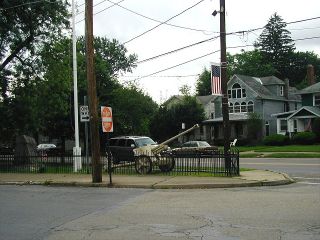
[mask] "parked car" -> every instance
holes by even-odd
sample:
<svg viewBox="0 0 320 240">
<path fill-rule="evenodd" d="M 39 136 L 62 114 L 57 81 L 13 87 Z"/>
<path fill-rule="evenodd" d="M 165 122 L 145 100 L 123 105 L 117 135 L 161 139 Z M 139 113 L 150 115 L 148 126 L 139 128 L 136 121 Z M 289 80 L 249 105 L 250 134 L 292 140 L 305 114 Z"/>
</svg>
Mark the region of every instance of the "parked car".
<svg viewBox="0 0 320 240">
<path fill-rule="evenodd" d="M 189 141 L 184 143 L 183 143 L 180 148 L 176 148 L 172 150 L 172 153 L 175 155 L 183 155 L 202 154 L 211 153 L 214 151 L 218 151 L 218 147 L 214 146 L 212 146 L 208 143 L 205 141 Z"/>
<path fill-rule="evenodd" d="M 134 154 L 133 149 L 144 146 L 150 145 L 154 145 L 158 144 L 151 139 L 151 138 L 144 136 L 122 136 L 118 137 L 115 137 L 110 139 L 107 144 L 107 149 L 108 147 L 110 151 L 112 156 L 113 162 L 114 163 L 116 164 L 122 161 L 134 161 Z"/>
<path fill-rule="evenodd" d="M 54 144 L 40 144 L 37 146 L 37 150 L 39 151 L 43 151 L 51 149 L 55 149 L 56 147 L 56 145 Z"/>
</svg>

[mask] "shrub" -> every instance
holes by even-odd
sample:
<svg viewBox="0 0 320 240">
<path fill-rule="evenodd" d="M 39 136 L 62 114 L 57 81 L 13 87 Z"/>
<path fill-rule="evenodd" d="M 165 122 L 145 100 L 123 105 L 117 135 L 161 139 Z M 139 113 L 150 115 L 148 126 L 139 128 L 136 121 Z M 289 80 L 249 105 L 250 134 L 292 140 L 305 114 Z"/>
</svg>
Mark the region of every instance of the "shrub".
<svg viewBox="0 0 320 240">
<path fill-rule="evenodd" d="M 296 144 L 302 144 L 306 145 L 308 144 L 312 144 L 316 142 L 316 137 L 317 137 L 315 133 L 311 132 L 301 132 L 297 133 L 292 137 L 292 141 Z"/>
<path fill-rule="evenodd" d="M 280 146 L 288 144 L 289 140 L 288 136 L 283 135 L 279 134 L 272 134 L 274 135 L 267 136 L 263 139 L 263 143 L 266 145 L 275 146 Z"/>
</svg>

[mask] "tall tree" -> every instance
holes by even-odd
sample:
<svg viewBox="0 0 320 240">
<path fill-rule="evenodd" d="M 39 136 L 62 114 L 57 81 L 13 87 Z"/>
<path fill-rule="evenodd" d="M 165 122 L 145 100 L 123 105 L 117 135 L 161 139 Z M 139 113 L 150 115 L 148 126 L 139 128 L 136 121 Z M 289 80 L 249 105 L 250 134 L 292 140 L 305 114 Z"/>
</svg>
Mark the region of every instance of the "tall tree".
<svg viewBox="0 0 320 240">
<path fill-rule="evenodd" d="M 47 1 L 12 0 L 8 1 L 0 1 L 0 67 L 1 89 L 1 95 L 4 100 L 8 97 L 8 93 L 11 79 L 14 79 L 12 75 L 18 72 L 14 70 L 18 63 L 33 70 L 32 61 L 36 59 L 36 53 L 38 46 L 45 42 L 48 42 L 63 35 L 63 30 L 69 26 L 69 16 L 67 8 L 68 4 L 67 0 Z"/>
<path fill-rule="evenodd" d="M 185 123 L 187 128 L 191 127 L 195 124 L 200 123 L 204 120 L 204 110 L 201 104 L 197 101 L 195 97 L 191 96 L 184 96 L 182 101 L 174 105 L 169 108 L 166 106 L 161 106 L 155 116 L 152 122 L 151 127 L 151 132 L 153 137 L 161 142 L 179 133 L 181 129 L 181 124 Z"/>
<path fill-rule="evenodd" d="M 242 51 L 241 53 L 233 55 L 229 54 L 227 54 L 227 59 L 228 63 L 227 70 L 229 78 L 233 76 L 234 74 L 238 74 L 257 77 L 262 77 L 272 75 L 274 75 L 276 70 L 273 67 L 271 63 L 265 61 L 265 60 L 261 52 L 257 50 L 252 50 L 254 51 Z"/>
<path fill-rule="evenodd" d="M 211 80 L 210 82 L 211 76 L 211 72 L 204 68 L 202 72 L 197 80 L 196 85 L 196 95 L 201 96 L 210 95 L 211 93 Z"/>
<path fill-rule="evenodd" d="M 280 16 L 275 12 L 270 18 L 268 22 L 263 31 L 254 45 L 261 51 L 264 57 L 268 63 L 272 63 L 274 68 L 277 69 L 276 76 L 282 79 L 288 77 L 288 73 L 287 66 L 291 63 L 290 59 L 295 49 L 294 41 L 292 39 L 289 32 L 286 28 L 286 24 Z"/>
</svg>

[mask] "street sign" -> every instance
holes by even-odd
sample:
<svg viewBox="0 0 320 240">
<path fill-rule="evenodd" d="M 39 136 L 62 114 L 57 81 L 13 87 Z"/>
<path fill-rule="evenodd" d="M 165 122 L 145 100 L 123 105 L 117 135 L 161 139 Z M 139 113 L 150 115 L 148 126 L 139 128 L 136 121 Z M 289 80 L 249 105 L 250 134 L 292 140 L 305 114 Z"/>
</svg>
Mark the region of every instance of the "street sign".
<svg viewBox="0 0 320 240">
<path fill-rule="evenodd" d="M 113 124 L 112 113 L 112 109 L 111 107 L 101 106 L 101 110 L 102 126 L 103 132 L 113 132 Z"/>
<path fill-rule="evenodd" d="M 83 122 L 88 122 L 90 121 L 89 110 L 88 106 L 84 105 L 82 106 L 80 106 L 80 121 Z"/>
</svg>

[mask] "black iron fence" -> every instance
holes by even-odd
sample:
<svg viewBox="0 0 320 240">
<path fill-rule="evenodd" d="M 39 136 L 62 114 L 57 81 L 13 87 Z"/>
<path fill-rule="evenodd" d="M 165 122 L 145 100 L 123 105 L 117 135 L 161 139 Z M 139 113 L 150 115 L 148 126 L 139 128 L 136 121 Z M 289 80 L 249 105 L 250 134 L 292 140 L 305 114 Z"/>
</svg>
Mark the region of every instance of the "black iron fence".
<svg viewBox="0 0 320 240">
<path fill-rule="evenodd" d="M 222 151 L 203 152 L 179 153 L 167 153 L 159 155 L 143 154 L 134 158 L 134 161 L 120 161 L 114 162 L 112 156 L 101 156 L 101 167 L 105 173 L 114 174 L 130 175 L 141 174 L 192 175 L 217 176 L 234 176 L 239 175 L 239 152 L 234 150 L 225 155 Z M 0 155 L 0 172 L 21 173 L 70 173 L 74 172 L 74 165 L 76 160 L 81 161 L 81 169 L 77 172 L 90 174 L 92 172 L 91 157 L 67 155 L 53 155 L 49 156 L 45 155 L 23 156 L 6 155 Z"/>
</svg>

